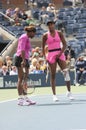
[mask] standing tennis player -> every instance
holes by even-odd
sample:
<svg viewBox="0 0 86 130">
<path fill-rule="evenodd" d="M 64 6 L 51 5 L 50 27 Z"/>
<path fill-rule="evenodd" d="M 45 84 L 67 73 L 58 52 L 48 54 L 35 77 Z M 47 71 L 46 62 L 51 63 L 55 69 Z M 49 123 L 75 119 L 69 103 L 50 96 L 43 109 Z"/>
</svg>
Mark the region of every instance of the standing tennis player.
<svg viewBox="0 0 86 130">
<path fill-rule="evenodd" d="M 22 83 L 24 71 L 23 73 L 23 66 L 25 69 L 25 77 L 26 79 L 29 73 L 29 57 L 31 49 L 30 38 L 33 38 L 35 36 L 36 30 L 35 26 L 33 25 L 31 25 L 26 27 L 23 29 L 27 32 L 26 33 L 21 35 L 18 40 L 18 45 L 16 54 L 15 63 L 16 66 L 18 70 L 18 84 L 17 86 L 19 98 L 18 99 L 18 105 L 23 105 L 21 106 L 26 105 L 34 105 L 35 103 L 35 102 L 30 100 L 27 96 L 28 95 L 24 93 Z"/>
<path fill-rule="evenodd" d="M 49 65 L 50 70 L 51 80 L 50 78 L 52 88 L 53 96 L 53 101 L 58 101 L 58 99 L 56 95 L 55 79 L 56 70 L 57 64 L 57 62 L 60 67 L 63 73 L 65 81 L 66 81 L 67 91 L 67 95 L 71 100 L 74 99 L 71 93 L 70 80 L 69 72 L 66 66 L 66 61 L 65 57 L 64 52 L 66 48 L 66 42 L 62 33 L 62 32 L 55 30 L 55 22 L 51 20 L 47 22 L 47 24 L 49 31 L 44 34 L 42 40 L 42 44 L 43 54 L 47 61 Z M 45 47 L 46 43 L 48 46 L 48 53 L 46 57 L 45 53 Z"/>
</svg>

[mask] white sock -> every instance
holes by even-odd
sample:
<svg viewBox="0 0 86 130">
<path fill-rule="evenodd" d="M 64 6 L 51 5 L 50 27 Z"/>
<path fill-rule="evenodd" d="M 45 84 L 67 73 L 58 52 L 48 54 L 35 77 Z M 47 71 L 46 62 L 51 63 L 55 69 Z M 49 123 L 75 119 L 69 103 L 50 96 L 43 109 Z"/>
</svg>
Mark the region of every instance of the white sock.
<svg viewBox="0 0 86 130">
<path fill-rule="evenodd" d="M 27 99 L 29 97 L 26 95 L 24 95 L 24 99 Z"/>
<path fill-rule="evenodd" d="M 55 95 L 57 94 L 53 95 L 53 96 L 57 96 Z"/>
<path fill-rule="evenodd" d="M 23 95 L 19 95 L 19 98 L 24 98 L 24 96 Z"/>
</svg>

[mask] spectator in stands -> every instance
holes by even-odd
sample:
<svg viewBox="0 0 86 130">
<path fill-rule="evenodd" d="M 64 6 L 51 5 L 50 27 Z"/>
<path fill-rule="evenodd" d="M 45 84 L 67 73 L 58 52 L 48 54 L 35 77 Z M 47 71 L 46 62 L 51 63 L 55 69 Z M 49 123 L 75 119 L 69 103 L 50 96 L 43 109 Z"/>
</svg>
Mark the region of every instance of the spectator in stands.
<svg viewBox="0 0 86 130">
<path fill-rule="evenodd" d="M 36 64 L 36 68 L 33 72 L 33 74 L 40 74 L 44 73 L 43 70 L 41 70 L 39 62 Z"/>
<path fill-rule="evenodd" d="M 46 72 L 47 66 L 45 62 L 44 58 L 39 58 L 40 70 L 44 72 Z"/>
<path fill-rule="evenodd" d="M 85 56 L 86 58 L 86 49 L 84 49 L 84 51 L 79 55 Z M 85 59 L 85 58 L 84 57 L 84 59 Z"/>
<path fill-rule="evenodd" d="M 82 4 L 82 0 L 69 0 L 71 1 L 73 6 L 76 6 L 78 4 Z"/>
<path fill-rule="evenodd" d="M 34 71 L 35 69 L 36 71 L 36 66 L 38 61 L 37 60 L 36 58 L 33 58 L 31 61 L 29 72 L 29 73 L 33 73 Z"/>
<path fill-rule="evenodd" d="M 10 70 L 10 75 L 17 75 L 18 74 L 16 66 L 12 66 L 12 70 Z"/>
<path fill-rule="evenodd" d="M 2 75 L 2 71 L 3 61 L 2 57 L 0 57 L 0 75 Z"/>
<path fill-rule="evenodd" d="M 86 84 L 86 60 L 85 63 L 85 69 L 82 76 L 83 82 L 85 86 Z"/>
<path fill-rule="evenodd" d="M 12 8 L 8 8 L 6 11 L 6 15 L 9 17 L 12 17 L 13 13 L 14 15 L 14 10 Z"/>
<path fill-rule="evenodd" d="M 82 80 L 85 81 L 86 81 L 85 74 L 86 76 L 86 61 L 85 61 L 83 56 L 80 56 L 76 61 L 76 65 L 75 63 L 76 69 L 76 85 L 77 85 L 81 84 Z M 84 78 L 85 78 L 85 79 L 84 80 Z"/>
<path fill-rule="evenodd" d="M 34 48 L 34 51 L 32 55 L 32 58 L 36 58 L 38 60 L 40 56 L 40 49 L 41 48 L 38 47 Z"/>
<path fill-rule="evenodd" d="M 51 82 L 52 89 L 53 95 L 53 101 L 58 101 L 58 99 L 56 95 L 55 82 L 55 78 L 57 63 L 58 63 L 63 72 L 67 87 L 68 92 L 67 93 L 67 97 L 68 95 L 69 99 L 74 99 L 71 93 L 70 80 L 69 72 L 67 68 L 66 63 L 64 52 L 66 48 L 66 42 L 64 37 L 62 33 L 63 32 L 60 32 L 56 30 L 55 29 L 55 22 L 51 20 L 50 19 L 47 23 L 47 24 L 49 31 L 44 34 L 43 36 L 42 43 L 42 47 L 44 56 L 46 59 L 48 63 L 50 70 L 51 80 L 50 78 Z M 48 48 L 48 53 L 46 58 L 45 54 L 45 46 L 47 42 Z M 63 46 L 61 48 L 61 42 Z"/>
<path fill-rule="evenodd" d="M 39 57 L 42 58 L 43 58 L 43 53 L 41 49 L 40 49 L 39 53 Z"/>
<path fill-rule="evenodd" d="M 44 24 L 46 24 L 48 17 L 49 19 L 48 10 L 47 12 L 46 7 L 42 6 L 39 16 L 39 20 Z"/>
<path fill-rule="evenodd" d="M 4 65 L 3 64 L 2 69 L 1 75 L 4 76 L 9 75 L 9 73 L 8 69 L 6 65 Z"/>
<path fill-rule="evenodd" d="M 28 58 L 29 60 L 30 54 L 29 56 L 31 49 L 30 38 L 33 38 L 34 37 L 36 33 L 36 29 L 34 25 L 29 25 L 31 26 L 27 26 L 23 29 L 27 32 L 26 33 L 21 35 L 18 40 L 18 45 L 16 55 L 15 67 L 16 65 L 18 72 L 18 87 L 17 85 L 18 90 L 18 94 L 19 96 L 18 101 L 18 105 L 23 105 L 21 106 L 26 105 L 33 105 L 36 103 L 32 101 L 27 97 L 27 93 L 25 92 L 24 91 L 22 84 L 24 74 L 23 69 L 24 67 L 25 71 L 25 78 L 26 80 L 24 81 L 27 81 L 27 77 L 29 72 L 28 73 L 29 69 L 29 63 Z M 27 84 L 27 82 L 24 83 Z"/>
<path fill-rule="evenodd" d="M 71 58 L 69 53 L 66 57 L 66 64 L 68 69 L 70 70 L 71 66 Z"/>
<path fill-rule="evenodd" d="M 7 67 L 7 62 L 11 60 L 11 57 L 7 55 L 5 58 L 5 63 L 4 63 Z"/>
<path fill-rule="evenodd" d="M 35 51 L 32 57 L 32 59 L 35 58 L 38 60 L 39 58 L 39 54 L 36 52 Z"/>
<path fill-rule="evenodd" d="M 9 72 L 9 74 L 12 69 L 12 60 L 8 60 L 7 63 L 7 65 L 6 65 L 8 69 Z"/>
<path fill-rule="evenodd" d="M 33 19 L 31 16 L 28 16 L 26 20 L 26 22 L 28 25 L 32 24 L 36 24 L 35 23 L 34 17 Z"/>
<path fill-rule="evenodd" d="M 34 8 L 34 6 L 38 6 L 37 5 L 36 1 L 37 2 L 36 0 L 30 0 L 30 1 Z"/>
<path fill-rule="evenodd" d="M 76 0 L 68 0 L 71 1 L 73 6 L 75 7 L 76 5 Z"/>
<path fill-rule="evenodd" d="M 67 58 L 69 54 L 70 56 L 70 67 L 73 68 L 74 68 L 75 62 L 75 58 L 76 58 L 74 49 L 70 46 L 69 45 L 65 51 L 65 55 Z"/>
<path fill-rule="evenodd" d="M 40 47 L 36 47 L 35 50 L 36 53 L 40 54 Z"/>
<path fill-rule="evenodd" d="M 29 0 L 25 0 L 25 3 L 27 10 L 29 5 Z"/>
<path fill-rule="evenodd" d="M 25 11 L 24 9 L 22 10 L 21 11 L 21 16 L 22 20 L 26 20 L 28 17 L 28 16 Z"/>
<path fill-rule="evenodd" d="M 46 10 L 51 13 L 52 13 L 52 16 L 55 17 L 56 17 L 56 12 L 58 11 L 56 11 L 54 3 L 49 3 L 49 4 Z"/>
<path fill-rule="evenodd" d="M 32 59 L 35 58 L 38 60 L 40 55 L 40 49 L 41 48 L 37 47 L 33 49 L 35 50 L 32 52 Z"/>
<path fill-rule="evenodd" d="M 25 0 L 25 4 L 29 5 L 27 4 L 29 4 L 29 0 Z"/>
<path fill-rule="evenodd" d="M 16 9 L 15 7 L 14 13 L 12 17 L 14 19 L 15 23 L 15 25 L 20 25 L 21 24 L 22 16 L 20 9 L 17 7 Z"/>
<path fill-rule="evenodd" d="M 73 48 L 70 46 L 69 45 L 65 51 L 65 55 L 67 56 L 69 54 L 71 58 L 75 58 L 76 56 L 75 57 L 75 52 Z"/>
</svg>

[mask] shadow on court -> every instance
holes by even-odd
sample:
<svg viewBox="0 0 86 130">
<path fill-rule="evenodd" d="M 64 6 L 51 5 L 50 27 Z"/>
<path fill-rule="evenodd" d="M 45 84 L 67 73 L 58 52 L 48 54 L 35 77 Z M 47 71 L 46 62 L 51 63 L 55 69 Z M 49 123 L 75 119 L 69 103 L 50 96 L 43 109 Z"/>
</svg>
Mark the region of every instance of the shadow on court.
<svg viewBox="0 0 86 130">
<path fill-rule="evenodd" d="M 76 94 L 78 95 L 73 95 L 75 96 L 75 100 L 70 101 L 65 95 L 58 95 L 59 101 L 57 102 L 53 102 L 52 99 L 52 95 L 33 96 L 32 95 L 31 99 L 37 101 L 37 104 L 32 106 L 18 106 L 16 100 L 10 101 L 8 101 L 0 103 L 0 129 L 3 130 L 86 130 L 86 95 L 84 94 Z"/>
</svg>

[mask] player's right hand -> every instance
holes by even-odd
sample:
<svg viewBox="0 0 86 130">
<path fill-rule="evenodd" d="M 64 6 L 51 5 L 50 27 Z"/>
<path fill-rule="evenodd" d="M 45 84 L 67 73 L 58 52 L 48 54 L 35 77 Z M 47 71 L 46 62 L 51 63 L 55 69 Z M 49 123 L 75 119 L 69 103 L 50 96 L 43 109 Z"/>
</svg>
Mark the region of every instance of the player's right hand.
<svg viewBox="0 0 86 130">
<path fill-rule="evenodd" d="M 24 67 L 25 67 L 26 63 L 26 61 L 24 59 L 21 63 L 21 66 Z"/>
</svg>

